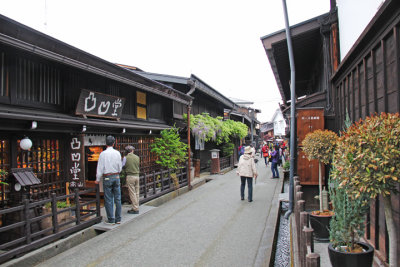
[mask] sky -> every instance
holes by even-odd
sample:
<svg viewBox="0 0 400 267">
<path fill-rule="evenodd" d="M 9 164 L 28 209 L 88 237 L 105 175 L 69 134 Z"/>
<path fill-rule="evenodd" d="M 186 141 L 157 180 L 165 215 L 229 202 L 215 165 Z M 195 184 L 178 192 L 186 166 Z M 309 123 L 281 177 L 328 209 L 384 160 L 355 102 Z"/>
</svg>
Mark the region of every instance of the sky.
<svg viewBox="0 0 400 267">
<path fill-rule="evenodd" d="M 252 107 L 262 110 L 257 119 L 262 122 L 269 122 L 282 100 L 266 54 L 260 39 L 264 36 L 285 28 L 282 1 L 276 0 L 152 0 L 0 0 L 0 14 L 8 17 L 71 45 L 110 62 L 135 66 L 148 72 L 188 77 L 193 73 L 213 88 L 227 97 L 232 97 L 254 102 Z M 290 26 L 328 12 L 330 7 L 330 0 L 286 0 Z"/>
</svg>

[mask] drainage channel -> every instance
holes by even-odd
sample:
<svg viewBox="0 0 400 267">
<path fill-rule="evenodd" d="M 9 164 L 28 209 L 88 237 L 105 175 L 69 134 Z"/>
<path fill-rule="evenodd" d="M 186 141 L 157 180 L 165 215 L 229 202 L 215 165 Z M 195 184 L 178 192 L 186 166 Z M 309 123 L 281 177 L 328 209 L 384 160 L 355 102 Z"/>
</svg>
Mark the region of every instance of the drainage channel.
<svg viewBox="0 0 400 267">
<path fill-rule="evenodd" d="M 280 208 L 279 228 L 275 246 L 275 252 L 274 267 L 285 267 L 290 266 L 290 232 L 289 221 L 283 217 L 288 209 L 289 203 L 287 202 L 281 201 Z M 288 181 L 284 181 L 284 192 L 288 192 L 289 185 Z"/>
</svg>

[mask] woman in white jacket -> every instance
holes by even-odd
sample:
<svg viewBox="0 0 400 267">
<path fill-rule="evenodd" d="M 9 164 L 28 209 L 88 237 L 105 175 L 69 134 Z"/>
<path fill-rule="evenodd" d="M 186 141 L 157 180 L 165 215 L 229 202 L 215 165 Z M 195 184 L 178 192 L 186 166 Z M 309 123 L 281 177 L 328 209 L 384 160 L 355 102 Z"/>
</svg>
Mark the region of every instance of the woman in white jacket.
<svg viewBox="0 0 400 267">
<path fill-rule="evenodd" d="M 252 182 L 253 176 L 256 180 L 258 175 L 255 164 L 254 159 L 252 156 L 252 150 L 250 146 L 246 146 L 248 147 L 245 147 L 244 155 L 240 157 L 239 163 L 238 164 L 237 173 L 241 178 L 241 186 L 240 190 L 241 196 L 241 200 L 244 200 L 244 193 L 246 181 L 247 179 L 248 189 L 248 201 L 252 203 Z"/>
</svg>

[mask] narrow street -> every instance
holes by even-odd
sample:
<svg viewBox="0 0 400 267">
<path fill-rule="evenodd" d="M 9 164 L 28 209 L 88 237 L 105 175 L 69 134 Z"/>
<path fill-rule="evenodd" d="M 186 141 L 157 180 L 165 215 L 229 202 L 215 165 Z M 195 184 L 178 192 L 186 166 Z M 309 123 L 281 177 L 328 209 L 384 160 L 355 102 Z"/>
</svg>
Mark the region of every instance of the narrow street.
<svg viewBox="0 0 400 267">
<path fill-rule="evenodd" d="M 259 176 L 253 188 L 253 202 L 247 202 L 247 186 L 244 202 L 240 198 L 240 181 L 235 169 L 223 175 L 210 175 L 211 181 L 152 210 L 119 227 L 98 236 L 55 257 L 49 259 L 38 266 L 260 266 L 265 264 L 266 254 L 272 243 L 265 244 L 266 237 L 272 237 L 274 233 L 274 226 L 272 222 L 276 222 L 277 196 L 280 192 L 279 179 L 272 179 L 270 165 L 267 169 L 261 159 L 257 165 Z"/>
</svg>

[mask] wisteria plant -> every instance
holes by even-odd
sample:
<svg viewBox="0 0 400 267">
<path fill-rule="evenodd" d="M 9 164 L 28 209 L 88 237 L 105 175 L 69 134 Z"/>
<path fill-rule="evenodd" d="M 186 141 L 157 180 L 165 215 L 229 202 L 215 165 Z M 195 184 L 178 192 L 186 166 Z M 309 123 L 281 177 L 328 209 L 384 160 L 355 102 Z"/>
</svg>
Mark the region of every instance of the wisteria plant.
<svg viewBox="0 0 400 267">
<path fill-rule="evenodd" d="M 191 133 L 200 140 L 205 142 L 212 141 L 216 142 L 217 145 L 230 142 L 230 138 L 244 138 L 248 133 L 248 127 L 243 123 L 231 120 L 225 120 L 221 117 L 212 117 L 207 113 L 201 113 L 203 114 L 190 115 L 190 125 Z M 184 119 L 187 119 L 187 115 L 184 113 Z"/>
</svg>

